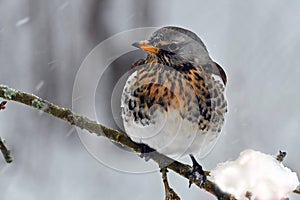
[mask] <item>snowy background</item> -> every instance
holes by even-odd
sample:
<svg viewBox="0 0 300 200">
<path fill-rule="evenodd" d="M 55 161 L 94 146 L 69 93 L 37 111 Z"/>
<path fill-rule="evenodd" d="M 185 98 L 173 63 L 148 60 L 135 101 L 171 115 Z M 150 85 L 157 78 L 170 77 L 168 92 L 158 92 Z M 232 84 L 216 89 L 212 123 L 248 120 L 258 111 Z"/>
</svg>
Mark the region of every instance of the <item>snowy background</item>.
<svg viewBox="0 0 300 200">
<path fill-rule="evenodd" d="M 298 152 L 300 125 L 299 63 L 300 41 L 300 2 L 296 0 L 283 1 L 279 0 L 251 1 L 232 0 L 228 1 L 203 1 L 191 0 L 184 3 L 178 0 L 153 1 L 127 0 L 79 0 L 67 1 L 27 0 L 23 1 L 13 0 L 6 1 L 0 0 L 0 83 L 35 94 L 64 107 L 72 108 L 72 90 L 77 71 L 87 54 L 100 42 L 120 32 L 139 27 L 158 27 L 166 25 L 175 25 L 187 28 L 198 34 L 207 46 L 212 58 L 225 68 L 228 78 L 228 85 L 226 91 L 229 107 L 225 127 L 218 143 L 211 153 L 200 161 L 206 169 L 212 169 L 220 162 L 236 158 L 241 150 L 250 148 L 274 155 L 280 150 L 288 151 L 288 155 L 284 163 L 300 175 L 300 164 Z M 159 172 L 136 174 L 114 170 L 95 159 L 86 149 L 79 138 L 75 129 L 62 121 L 17 103 L 9 103 L 6 110 L 0 112 L 0 136 L 6 139 L 14 157 L 14 162 L 8 165 L 0 158 L 0 200 L 49 200 L 136 199 L 163 199 L 164 191 Z M 211 196 L 195 187 L 188 189 L 188 181 L 170 172 L 170 183 L 183 199 L 215 199 Z M 120 76 L 120 70 L 110 70 L 107 77 L 99 82 L 96 99 L 101 99 L 102 93 L 111 97 L 114 78 Z M 100 121 L 115 128 L 110 105 L 110 99 L 106 99 L 97 104 Z M 127 159 L 124 155 L 114 152 L 115 145 L 110 143 L 112 150 L 105 148 L 106 153 L 118 160 Z M 111 69 L 119 69 L 118 66 L 128 65 L 136 58 L 132 57 L 123 62 L 116 62 Z M 131 162 L 143 168 L 154 163 L 144 163 L 137 157 Z M 299 195 L 293 195 L 291 199 L 300 199 Z"/>
</svg>

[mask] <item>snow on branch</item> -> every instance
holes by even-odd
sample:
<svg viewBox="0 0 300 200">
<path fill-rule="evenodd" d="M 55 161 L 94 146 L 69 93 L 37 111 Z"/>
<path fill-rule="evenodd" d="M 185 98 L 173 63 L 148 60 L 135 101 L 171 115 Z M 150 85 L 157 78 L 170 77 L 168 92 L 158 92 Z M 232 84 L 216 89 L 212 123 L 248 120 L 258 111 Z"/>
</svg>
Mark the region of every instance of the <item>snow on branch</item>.
<svg viewBox="0 0 300 200">
<path fill-rule="evenodd" d="M 241 152 L 239 157 L 234 161 L 229 161 L 219 164 L 211 173 L 211 175 L 218 186 L 224 191 L 231 193 L 238 199 L 272 200 L 288 199 L 288 194 L 294 191 L 299 184 L 299 181 L 296 173 L 291 171 L 291 170 L 283 165 L 280 158 L 284 157 L 286 153 L 280 151 L 279 155 L 275 157 L 271 155 L 264 154 L 258 151 L 250 150 L 251 149 Z"/>
</svg>

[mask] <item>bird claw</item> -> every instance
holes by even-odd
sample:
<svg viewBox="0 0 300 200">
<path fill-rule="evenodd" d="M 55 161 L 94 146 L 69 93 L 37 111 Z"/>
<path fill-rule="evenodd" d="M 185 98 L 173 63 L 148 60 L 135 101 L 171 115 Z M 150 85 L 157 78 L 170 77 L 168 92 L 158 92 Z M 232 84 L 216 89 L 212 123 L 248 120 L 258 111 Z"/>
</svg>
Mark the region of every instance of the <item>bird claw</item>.
<svg viewBox="0 0 300 200">
<path fill-rule="evenodd" d="M 150 158 L 150 153 L 156 151 L 147 145 L 145 144 L 139 144 L 139 148 L 141 153 L 139 156 L 142 158 L 144 158 L 146 162 L 150 160 L 151 156 Z"/>
<path fill-rule="evenodd" d="M 192 183 L 195 182 L 199 182 L 200 186 L 203 186 L 205 183 L 207 179 L 206 175 L 202 167 L 196 160 L 193 155 L 190 154 L 191 159 L 193 163 L 193 167 L 192 172 L 189 179 L 190 180 L 189 183 L 189 187 L 191 187 Z"/>
</svg>

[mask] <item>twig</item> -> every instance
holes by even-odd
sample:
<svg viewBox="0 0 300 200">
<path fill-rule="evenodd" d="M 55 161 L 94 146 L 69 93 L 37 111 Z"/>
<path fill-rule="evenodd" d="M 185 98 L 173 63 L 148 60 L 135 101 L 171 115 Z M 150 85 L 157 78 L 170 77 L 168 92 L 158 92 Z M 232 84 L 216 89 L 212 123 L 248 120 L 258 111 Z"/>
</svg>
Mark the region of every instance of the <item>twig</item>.
<svg viewBox="0 0 300 200">
<path fill-rule="evenodd" d="M 0 104 L 0 110 L 4 110 L 6 108 L 5 104 L 6 106 L 7 101 L 2 101 Z"/>
<path fill-rule="evenodd" d="M 276 155 L 276 159 L 280 162 L 284 162 L 283 161 L 287 154 L 286 152 L 280 150 L 277 156 Z"/>
<path fill-rule="evenodd" d="M 6 162 L 9 163 L 11 163 L 13 160 L 11 156 L 10 152 L 5 145 L 5 141 L 0 137 L 0 149 Z"/>
<path fill-rule="evenodd" d="M 293 191 L 294 193 L 299 194 L 300 194 L 300 189 L 297 189 Z"/>
<path fill-rule="evenodd" d="M 127 136 L 123 133 L 104 126 L 93 121 L 83 116 L 74 113 L 68 109 L 62 108 L 54 104 L 40 98 L 34 95 L 13 89 L 3 85 L 0 85 L 0 97 L 4 98 L 8 100 L 16 101 L 20 103 L 25 104 L 39 110 L 52 115 L 65 121 L 71 124 L 86 130 L 99 136 L 103 136 L 113 141 L 125 146 L 138 153 L 140 153 L 139 145 L 134 142 Z M 177 173 L 189 180 L 190 176 L 192 172 L 192 167 L 179 162 L 157 152 L 153 152 L 149 155 L 152 160 L 158 163 L 159 167 L 165 167 L 172 170 Z M 193 183 L 199 187 L 214 195 L 220 200 L 233 200 L 235 199 L 232 195 L 222 192 L 216 184 L 208 180 L 202 185 L 200 185 L 200 181 L 194 180 Z"/>
<path fill-rule="evenodd" d="M 0 138 L 0 147 L 1 153 L 2 153 L 4 158 L 7 163 L 11 163 L 13 160 L 10 154 L 10 152 L 5 145 L 5 141 L 1 139 L 1 136 Z M 4 110 L 6 108 L 5 104 L 6 106 L 7 101 L 1 101 L 0 106 L 0 110 Z"/>
<path fill-rule="evenodd" d="M 283 161 L 287 154 L 286 152 L 279 150 L 279 152 L 277 156 L 276 155 L 276 159 L 280 162 L 284 162 Z M 298 188 L 293 191 L 293 192 L 297 194 L 300 194 L 300 189 Z"/>
<path fill-rule="evenodd" d="M 167 177 L 167 172 L 168 172 L 167 168 L 161 168 L 160 172 L 162 173 L 162 177 L 165 190 L 165 200 L 180 200 L 180 198 L 177 194 L 169 185 Z"/>
<path fill-rule="evenodd" d="M 249 200 L 253 199 L 252 198 L 252 193 L 248 191 L 247 191 L 245 195 L 245 197 Z"/>
</svg>

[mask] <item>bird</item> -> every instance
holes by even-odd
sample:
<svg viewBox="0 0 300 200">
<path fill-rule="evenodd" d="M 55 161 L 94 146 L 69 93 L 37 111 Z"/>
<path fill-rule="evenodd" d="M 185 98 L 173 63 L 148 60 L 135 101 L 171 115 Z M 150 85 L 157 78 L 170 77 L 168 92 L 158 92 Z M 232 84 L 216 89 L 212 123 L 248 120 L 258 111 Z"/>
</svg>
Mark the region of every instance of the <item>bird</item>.
<svg viewBox="0 0 300 200">
<path fill-rule="evenodd" d="M 199 37 L 193 32 L 184 28 L 173 26 L 165 26 L 152 33 L 149 39 L 137 42 L 131 45 L 141 50 L 146 51 L 147 55 L 134 63 L 130 66 L 128 76 L 121 97 L 121 114 L 126 134 L 135 142 L 139 144 L 143 144 L 160 153 L 175 159 L 179 159 L 187 155 L 196 155 L 202 157 L 209 153 L 216 142 L 224 124 L 224 120 L 227 109 L 227 102 L 225 96 L 225 88 L 227 81 L 227 77 L 225 72 L 222 67 L 211 59 L 205 45 Z"/>
</svg>

